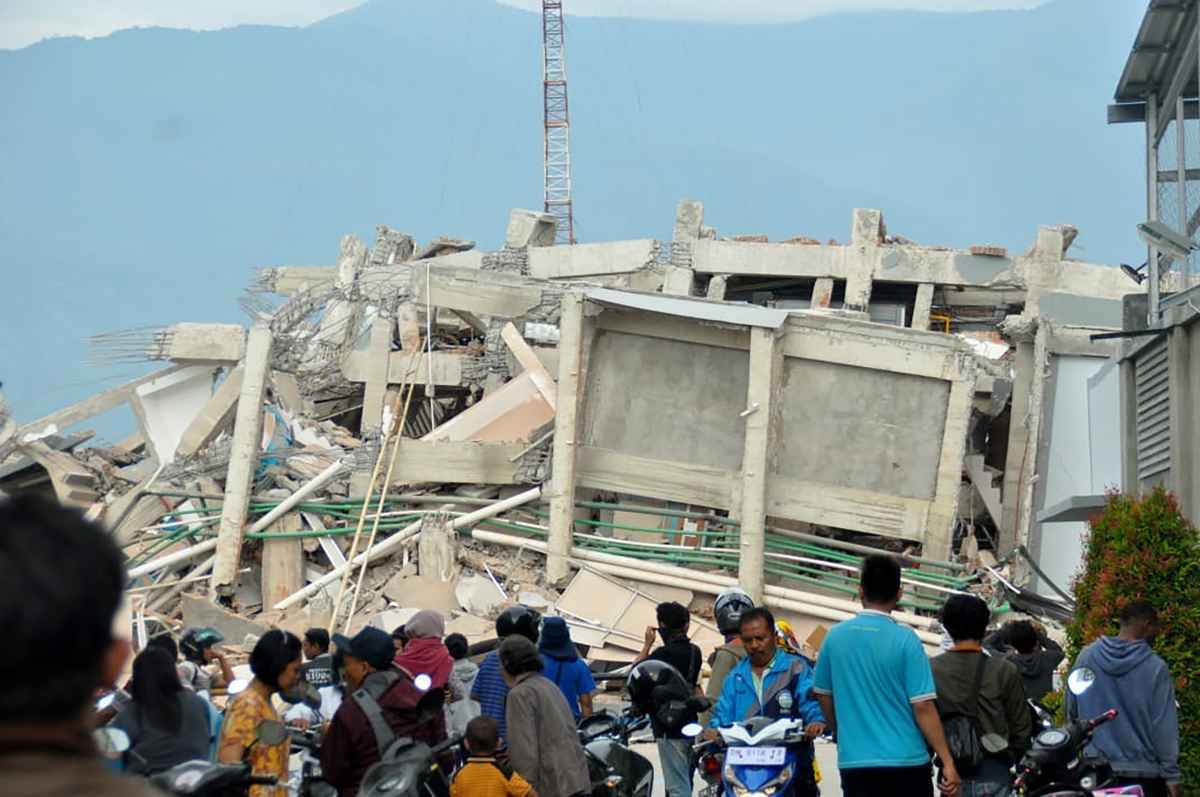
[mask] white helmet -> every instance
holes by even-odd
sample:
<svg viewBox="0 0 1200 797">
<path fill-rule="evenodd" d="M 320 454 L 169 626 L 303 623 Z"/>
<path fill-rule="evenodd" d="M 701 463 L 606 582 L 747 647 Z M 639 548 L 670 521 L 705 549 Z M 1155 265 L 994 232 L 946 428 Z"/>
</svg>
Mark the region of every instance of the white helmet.
<svg viewBox="0 0 1200 797">
<path fill-rule="evenodd" d="M 720 593 L 715 602 L 713 610 L 717 625 L 720 632 L 727 635 L 738 633 L 742 614 L 748 610 L 754 608 L 754 603 L 748 593 L 738 587 L 732 587 Z"/>
</svg>

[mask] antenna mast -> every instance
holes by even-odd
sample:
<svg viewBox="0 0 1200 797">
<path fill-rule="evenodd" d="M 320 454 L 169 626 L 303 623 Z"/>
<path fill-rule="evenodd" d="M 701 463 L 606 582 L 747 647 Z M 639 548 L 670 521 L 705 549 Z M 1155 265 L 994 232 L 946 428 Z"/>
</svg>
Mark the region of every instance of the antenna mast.
<svg viewBox="0 0 1200 797">
<path fill-rule="evenodd" d="M 544 106 L 544 210 L 557 218 L 556 244 L 575 244 L 573 217 L 568 94 L 565 55 L 565 41 L 562 0 L 543 0 L 543 84 Z"/>
</svg>

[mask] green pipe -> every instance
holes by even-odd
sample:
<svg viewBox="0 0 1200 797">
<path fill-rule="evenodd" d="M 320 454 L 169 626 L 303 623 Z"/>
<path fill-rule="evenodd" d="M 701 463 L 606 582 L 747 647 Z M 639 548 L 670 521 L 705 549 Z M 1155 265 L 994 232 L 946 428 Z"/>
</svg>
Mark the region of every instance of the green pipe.
<svg viewBox="0 0 1200 797">
<path fill-rule="evenodd" d="M 691 512 L 606 502 L 580 501 L 575 504 L 583 508 L 591 508 L 605 510 L 616 510 L 649 515 L 708 520 L 729 527 L 741 527 L 739 521 L 709 513 Z M 866 555 L 881 552 L 871 547 L 800 532 L 787 531 L 786 535 L 780 534 L 781 530 L 767 526 L 768 535 L 779 534 L 823 546 Z M 951 562 L 945 562 L 912 556 L 899 556 L 900 559 L 958 572 L 966 571 L 966 566 Z"/>
</svg>

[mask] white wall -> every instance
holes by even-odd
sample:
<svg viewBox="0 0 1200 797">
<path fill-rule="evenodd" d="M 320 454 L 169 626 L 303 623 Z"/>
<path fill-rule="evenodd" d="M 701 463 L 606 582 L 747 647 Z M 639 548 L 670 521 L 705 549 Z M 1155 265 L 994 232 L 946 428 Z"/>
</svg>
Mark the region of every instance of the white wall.
<svg viewBox="0 0 1200 797">
<path fill-rule="evenodd" d="M 1054 366 L 1055 381 L 1048 438 L 1048 449 L 1044 467 L 1038 475 L 1042 484 L 1042 499 L 1035 513 L 1075 496 L 1090 495 L 1103 490 L 1093 490 L 1093 442 L 1101 462 L 1107 462 L 1109 437 L 1118 446 L 1114 461 L 1119 478 L 1119 414 L 1115 403 L 1108 412 L 1104 391 L 1098 392 L 1095 418 L 1089 405 L 1089 382 L 1109 361 L 1100 358 L 1056 356 Z M 1040 543 L 1033 552 L 1046 575 L 1063 590 L 1068 590 L 1080 564 L 1083 536 L 1088 528 L 1085 522 L 1041 523 Z M 1054 592 L 1038 579 L 1034 587 L 1041 595 L 1054 596 Z M 1101 431 L 1106 413 L 1112 430 L 1105 435 Z"/>
</svg>

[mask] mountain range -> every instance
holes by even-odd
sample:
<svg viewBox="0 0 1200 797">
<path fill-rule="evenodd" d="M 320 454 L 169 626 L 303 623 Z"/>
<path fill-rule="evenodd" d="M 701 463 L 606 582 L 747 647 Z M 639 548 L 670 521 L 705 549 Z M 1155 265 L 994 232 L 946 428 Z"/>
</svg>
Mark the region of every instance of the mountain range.
<svg viewBox="0 0 1200 797">
<path fill-rule="evenodd" d="M 96 39 L 58 38 L 0 54 L 0 270 L 7 289 L 0 293 L 0 380 L 21 422 L 135 375 L 137 368 L 97 369 L 85 366 L 86 337 L 99 332 L 186 321 L 242 321 L 237 298 L 259 265 L 333 263 L 340 236 L 351 231 L 370 243 L 380 222 L 427 240 L 443 233 L 499 246 L 510 207 L 540 208 L 542 144 L 540 22 L 537 15 L 484 0 L 375 0 L 304 28 L 249 26 L 206 32 L 143 27 Z M 1142 15 L 1140 4 L 1116 0 L 1054 0 L 1034 10 L 956 14 L 892 12 L 839 14 L 793 24 L 748 25 L 569 17 L 567 30 L 577 231 L 580 241 L 670 236 L 674 207 L 681 198 L 700 198 L 718 232 L 847 239 L 853 207 L 881 208 L 891 231 L 924 243 L 960 246 L 991 243 L 1026 249 L 1040 224 L 1073 222 L 1082 231 L 1072 255 L 1098 262 L 1142 262 L 1134 227 L 1144 212 L 1142 133 L 1138 126 L 1106 127 L 1104 113 Z"/>
</svg>

